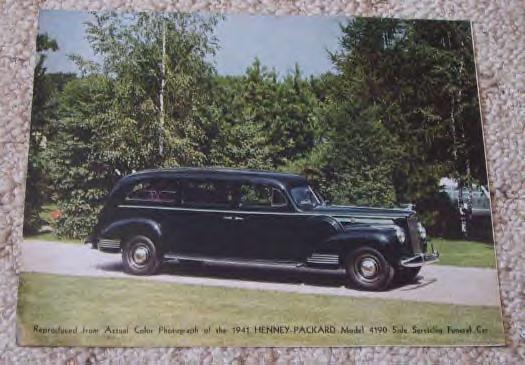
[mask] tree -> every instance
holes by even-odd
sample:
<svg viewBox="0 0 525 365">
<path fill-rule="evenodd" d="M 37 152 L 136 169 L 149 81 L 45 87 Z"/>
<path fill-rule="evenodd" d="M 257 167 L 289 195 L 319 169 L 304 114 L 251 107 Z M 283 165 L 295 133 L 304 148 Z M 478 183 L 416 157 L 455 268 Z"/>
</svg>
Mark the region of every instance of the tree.
<svg viewBox="0 0 525 365">
<path fill-rule="evenodd" d="M 215 16 L 176 13 L 164 14 L 157 13 L 121 14 L 108 13 L 95 15 L 95 20 L 87 25 L 87 37 L 94 51 L 103 57 L 100 65 L 73 56 L 81 70 L 82 77 L 67 84 L 62 95 L 59 122 L 60 135 L 56 139 L 52 150 L 54 179 L 57 183 L 57 196 L 63 215 L 58 232 L 62 236 L 81 237 L 89 233 L 102 200 L 119 176 L 137 170 L 154 167 L 203 164 L 205 159 L 201 145 L 205 136 L 198 110 L 208 100 L 207 89 L 214 69 L 207 59 L 215 50 L 216 46 L 212 31 L 218 20 Z"/>
<path fill-rule="evenodd" d="M 338 203 L 346 203 L 351 202 L 355 204 L 391 206 L 397 201 L 392 181 L 394 162 L 398 155 L 397 146 L 392 143 L 396 138 L 385 125 L 386 119 L 376 94 L 376 89 L 380 79 L 379 72 L 373 69 L 370 64 L 377 56 L 377 48 L 381 45 L 375 34 L 366 33 L 368 22 L 358 20 L 342 28 L 343 34 L 340 41 L 342 48 L 341 52 L 329 54 L 336 69 L 335 75 L 324 75 L 316 86 L 317 93 L 323 98 L 322 116 L 324 132 L 308 158 L 298 162 L 294 166 L 312 175 L 315 183 L 327 194 L 327 198 Z"/>
<path fill-rule="evenodd" d="M 47 140 L 46 138 L 51 120 L 55 117 L 54 112 L 55 103 L 54 100 L 55 91 L 53 83 L 47 78 L 46 69 L 44 65 L 46 57 L 46 52 L 52 52 L 58 50 L 58 45 L 56 41 L 51 38 L 46 34 L 39 34 L 37 37 L 36 46 L 38 57 L 35 68 L 33 88 L 32 113 L 29 142 L 29 148 L 28 167 L 26 183 L 26 190 L 24 228 L 24 233 L 34 233 L 40 226 L 40 212 L 49 192 L 45 171 L 45 160 L 43 157 L 42 152 L 45 147 Z"/>
<path fill-rule="evenodd" d="M 393 149 L 389 153 L 373 152 L 380 157 L 376 162 L 383 165 L 381 178 L 373 178 L 395 188 L 394 202 L 414 202 L 421 207 L 432 209 L 428 204 L 422 204 L 438 191 L 440 178 L 446 176 L 454 177 L 461 181 L 477 181 L 485 184 L 486 180 L 473 58 L 470 27 L 467 22 L 421 21 L 410 21 L 386 19 L 355 19 L 342 26 L 341 50 L 330 55 L 337 70 L 333 96 L 336 104 L 347 100 L 348 107 L 347 121 L 367 126 L 372 122 L 371 117 L 377 121 L 376 130 L 379 134 L 379 141 L 387 142 L 387 148 Z M 427 223 L 432 223 L 432 212 L 426 211 Z M 371 154 L 369 150 L 365 148 L 362 153 Z M 387 132 L 389 137 L 380 138 Z"/>
<path fill-rule="evenodd" d="M 263 66 L 259 60 L 255 59 L 242 76 L 215 76 L 214 81 L 212 106 L 207 106 L 205 112 L 209 121 L 208 132 L 210 164 L 226 166 L 275 169 L 306 154 L 315 144 L 319 134 L 319 103 L 309 81 L 302 76 L 300 69 L 296 66 L 294 72 L 280 78 L 274 70 L 270 70 Z"/>
<path fill-rule="evenodd" d="M 208 103 L 207 91 L 214 68 L 207 58 L 215 53 L 217 45 L 212 32 L 218 20 L 217 16 L 177 13 L 141 13 L 133 15 L 109 14 L 96 15 L 96 20 L 88 25 L 87 34 L 94 51 L 101 54 L 104 60 L 100 68 L 101 72 L 113 80 L 116 100 L 113 113 L 118 117 L 126 116 L 132 119 L 138 126 L 137 132 L 143 136 L 142 141 L 150 149 L 146 163 L 149 167 L 160 166 L 196 165 L 203 164 L 204 156 L 199 148 L 203 135 L 201 122 L 196 112 L 199 106 Z M 142 133 L 141 128 L 147 129 L 147 134 Z"/>
</svg>

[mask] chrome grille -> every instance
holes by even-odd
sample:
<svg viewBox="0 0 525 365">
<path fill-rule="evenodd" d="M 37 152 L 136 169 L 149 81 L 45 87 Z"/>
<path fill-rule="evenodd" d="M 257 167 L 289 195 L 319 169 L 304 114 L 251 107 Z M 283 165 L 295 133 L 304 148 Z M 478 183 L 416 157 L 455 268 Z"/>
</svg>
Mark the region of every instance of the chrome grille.
<svg viewBox="0 0 525 365">
<path fill-rule="evenodd" d="M 421 242 L 421 241 L 418 229 L 418 221 L 416 216 L 412 216 L 408 218 L 408 225 L 409 235 L 413 253 L 417 254 L 418 253 L 422 253 Z"/>
</svg>

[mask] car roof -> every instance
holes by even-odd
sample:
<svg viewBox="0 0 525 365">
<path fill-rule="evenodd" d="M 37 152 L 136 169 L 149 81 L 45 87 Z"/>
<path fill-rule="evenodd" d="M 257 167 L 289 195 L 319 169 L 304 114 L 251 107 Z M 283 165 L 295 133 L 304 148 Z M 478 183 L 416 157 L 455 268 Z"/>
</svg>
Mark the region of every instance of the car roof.
<svg viewBox="0 0 525 365">
<path fill-rule="evenodd" d="M 228 178 L 233 179 L 237 178 L 273 180 L 285 185 L 291 185 L 306 184 L 306 179 L 300 175 L 288 173 L 259 170 L 215 167 L 209 168 L 177 167 L 179 168 L 166 168 L 142 170 L 126 176 L 126 178 L 141 179 L 145 179 L 157 177 L 175 177 L 198 178 Z"/>
</svg>

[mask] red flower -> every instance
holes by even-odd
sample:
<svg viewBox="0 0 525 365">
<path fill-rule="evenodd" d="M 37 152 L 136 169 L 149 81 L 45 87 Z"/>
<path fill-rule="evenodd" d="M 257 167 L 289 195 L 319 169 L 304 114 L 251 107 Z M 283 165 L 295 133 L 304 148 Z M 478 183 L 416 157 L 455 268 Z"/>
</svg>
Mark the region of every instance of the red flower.
<svg viewBox="0 0 525 365">
<path fill-rule="evenodd" d="M 57 210 L 55 210 L 50 213 L 51 219 L 52 217 L 55 221 L 56 220 L 60 219 L 62 214 L 61 211 Z"/>
</svg>

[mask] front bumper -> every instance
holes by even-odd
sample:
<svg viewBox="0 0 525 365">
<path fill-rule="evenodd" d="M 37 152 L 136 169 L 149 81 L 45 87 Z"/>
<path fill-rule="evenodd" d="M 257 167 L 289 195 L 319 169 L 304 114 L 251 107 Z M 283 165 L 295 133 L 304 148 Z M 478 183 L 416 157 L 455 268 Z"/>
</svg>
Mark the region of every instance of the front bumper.
<svg viewBox="0 0 525 365">
<path fill-rule="evenodd" d="M 422 253 L 403 259 L 399 261 L 400 266 L 410 268 L 415 267 L 419 267 L 430 264 L 435 263 L 439 261 L 439 252 L 432 247 L 432 253 Z"/>
</svg>

